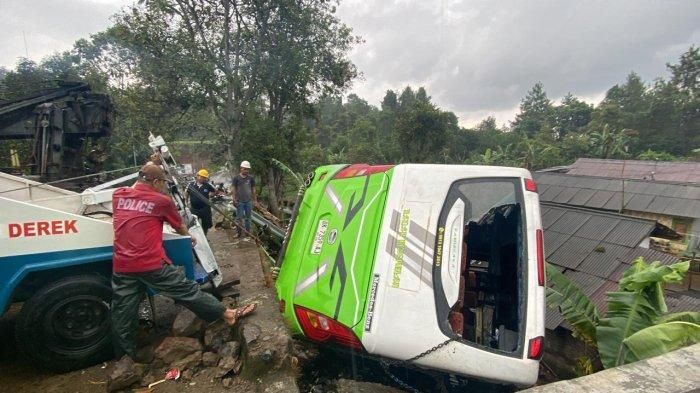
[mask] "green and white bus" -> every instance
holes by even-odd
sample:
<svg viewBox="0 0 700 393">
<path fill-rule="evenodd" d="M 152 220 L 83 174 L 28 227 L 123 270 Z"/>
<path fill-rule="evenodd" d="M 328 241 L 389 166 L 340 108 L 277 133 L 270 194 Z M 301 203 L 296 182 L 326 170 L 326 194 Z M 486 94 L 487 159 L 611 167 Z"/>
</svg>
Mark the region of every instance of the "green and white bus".
<svg viewBox="0 0 700 393">
<path fill-rule="evenodd" d="M 410 362 L 418 367 L 442 370 L 448 373 L 522 386 L 536 383 L 544 343 L 545 287 L 542 229 L 536 186 L 529 171 L 517 168 L 456 165 L 403 164 L 395 165 L 324 165 L 316 169 L 297 207 L 280 256 L 282 263 L 276 286 L 284 315 L 293 332 L 314 341 L 333 343 L 372 355 Z"/>
</svg>

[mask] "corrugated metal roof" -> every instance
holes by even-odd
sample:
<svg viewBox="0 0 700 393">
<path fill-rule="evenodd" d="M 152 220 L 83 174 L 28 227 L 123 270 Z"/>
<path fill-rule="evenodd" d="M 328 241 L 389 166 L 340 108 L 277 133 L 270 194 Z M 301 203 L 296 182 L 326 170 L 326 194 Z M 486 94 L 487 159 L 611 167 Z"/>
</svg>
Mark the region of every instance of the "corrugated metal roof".
<svg viewBox="0 0 700 393">
<path fill-rule="evenodd" d="M 592 189 L 580 188 L 576 194 L 568 203 L 577 206 L 589 206 L 585 203 L 590 200 L 596 192 L 596 190 Z"/>
<path fill-rule="evenodd" d="M 700 294 L 698 291 L 691 290 L 675 293 L 667 290 L 665 298 L 669 313 L 674 313 L 684 311 L 691 311 L 700 312 Z"/>
<path fill-rule="evenodd" d="M 603 316 L 607 311 L 607 298 L 606 293 L 613 291 L 617 291 L 619 287 L 619 283 L 609 280 L 605 280 L 605 282 L 590 296 L 590 300 L 593 302 L 597 309 L 600 316 Z"/>
<path fill-rule="evenodd" d="M 546 329 L 553 330 L 559 326 L 565 321 L 558 309 L 552 308 L 547 308 L 545 318 L 545 325 Z"/>
<path fill-rule="evenodd" d="M 593 196 L 586 202 L 586 205 L 592 208 L 603 208 L 612 197 L 613 197 L 614 193 L 613 191 L 600 190 L 595 192 Z"/>
<path fill-rule="evenodd" d="M 565 277 L 566 276 L 580 288 L 587 296 L 591 296 L 604 284 L 606 280 L 581 272 L 573 270 L 569 270 L 564 273 Z"/>
<path fill-rule="evenodd" d="M 633 179 L 641 179 L 662 181 L 700 183 L 700 162 L 661 162 L 629 160 L 620 160 L 581 158 L 569 167 L 568 173 L 587 176 L 600 176 L 616 178 Z"/>
<path fill-rule="evenodd" d="M 542 203 L 541 208 L 543 219 L 546 260 L 572 280 L 594 303 L 602 315 L 607 309 L 605 294 L 618 288 L 618 282 L 624 271 L 636 257 L 643 256 L 648 263 L 659 259 L 663 264 L 670 264 L 677 261 L 675 256 L 638 246 L 656 227 L 656 222 L 618 214 L 547 203 Z M 556 309 L 548 308 L 545 323 L 546 329 L 554 329 L 559 326 L 567 328 L 567 324 Z M 690 306 L 700 308 L 700 300 L 692 298 L 677 298 L 672 300 L 679 310 L 690 310 Z"/>
<path fill-rule="evenodd" d="M 548 228 L 562 216 L 566 211 L 562 209 L 550 209 L 545 206 L 541 206 L 541 213 L 543 225 L 546 228 Z"/>
<path fill-rule="evenodd" d="M 625 270 L 630 267 L 630 265 L 626 263 L 622 263 L 610 274 L 611 275 L 607 278 L 615 282 L 619 282 Z"/>
<path fill-rule="evenodd" d="M 596 247 L 599 243 L 599 241 L 586 239 L 578 237 L 572 236 L 555 251 L 549 258 L 554 263 L 561 266 L 572 269 L 576 269 L 579 265 Z"/>
<path fill-rule="evenodd" d="M 607 243 L 602 243 L 597 246 L 595 250 L 587 256 L 577 269 L 581 271 L 601 278 L 609 278 L 622 262 L 621 262 L 620 258 L 626 256 L 630 249 L 626 247 Z"/>
<path fill-rule="evenodd" d="M 663 183 L 654 181 L 613 179 L 601 177 L 593 177 L 559 173 L 543 172 L 534 173 L 535 179 L 539 186 L 546 187 L 547 191 L 540 195 L 540 201 L 615 211 L 626 210 L 692 218 L 700 218 L 700 184 Z M 624 181 L 624 207 L 621 202 L 623 186 Z"/>
<path fill-rule="evenodd" d="M 562 191 L 555 197 L 553 198 L 552 202 L 566 204 L 568 204 L 571 199 L 576 196 L 576 194 L 581 190 L 578 188 L 572 187 L 570 188 L 566 188 Z"/>
<path fill-rule="evenodd" d="M 580 227 L 584 225 L 587 220 L 590 216 L 584 213 L 571 210 L 564 209 L 564 215 L 554 222 L 548 229 L 561 233 L 568 234 L 573 234 L 577 232 Z"/>
<path fill-rule="evenodd" d="M 541 196 L 543 195 L 545 196 L 545 200 L 553 200 L 559 193 L 565 189 L 566 188 L 561 186 L 555 185 L 550 185 L 545 191 L 541 191 Z"/>
<path fill-rule="evenodd" d="M 612 231 L 613 231 L 618 223 L 618 219 L 611 217 L 607 217 L 599 215 L 593 215 L 582 225 L 576 233 L 576 236 L 594 240 L 603 240 Z"/>
<path fill-rule="evenodd" d="M 647 211 L 647 209 L 655 197 L 651 195 L 635 194 L 626 202 L 625 207 L 630 210 L 639 211 Z"/>
<path fill-rule="evenodd" d="M 547 259 L 550 263 L 571 269 L 578 269 L 580 264 L 587 259 L 586 271 L 612 271 L 615 267 L 610 265 L 612 261 L 607 250 L 615 253 L 615 258 L 621 256 L 620 249 L 614 246 L 624 247 L 628 250 L 638 245 L 652 232 L 656 225 L 654 221 L 635 218 L 622 215 L 558 205 L 554 204 L 543 203 L 540 208 L 543 219 L 545 250 Z M 599 266 L 595 266 L 598 259 Z"/>
<path fill-rule="evenodd" d="M 644 221 L 621 220 L 610 234 L 606 237 L 606 241 L 615 244 L 631 247 L 638 245 L 642 239 L 648 237 L 656 226 L 656 222 Z"/>
<path fill-rule="evenodd" d="M 635 259 L 639 257 L 643 257 L 646 263 L 650 263 L 656 261 L 660 261 L 662 265 L 670 265 L 680 261 L 673 255 L 655 250 L 646 248 L 639 247 L 635 247 L 627 252 L 625 255 L 620 257 L 620 261 L 626 264 L 632 264 Z"/>
<path fill-rule="evenodd" d="M 622 202 L 622 193 L 620 192 L 614 192 L 613 195 L 602 208 L 602 209 L 614 211 L 618 211 L 621 209 L 622 205 L 621 200 Z"/>
<path fill-rule="evenodd" d="M 570 235 L 562 234 L 552 231 L 546 231 L 544 238 L 544 244 L 547 255 L 553 254 L 563 244 L 571 237 Z"/>
</svg>

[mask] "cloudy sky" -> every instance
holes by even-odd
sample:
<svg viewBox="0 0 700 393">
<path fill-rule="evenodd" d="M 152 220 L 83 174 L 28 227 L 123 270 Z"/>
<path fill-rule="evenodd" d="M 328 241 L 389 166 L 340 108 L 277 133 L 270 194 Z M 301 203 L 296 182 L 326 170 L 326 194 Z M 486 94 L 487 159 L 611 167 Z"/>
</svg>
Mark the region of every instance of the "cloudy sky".
<svg viewBox="0 0 700 393">
<path fill-rule="evenodd" d="M 521 99 L 536 82 L 542 81 L 550 98 L 559 99 L 569 92 L 590 102 L 598 103 L 607 88 L 623 81 L 630 71 L 635 71 L 647 82 L 666 74 L 666 62 L 673 62 L 692 45 L 700 46 L 700 1 L 694 0 L 548 0 L 529 1 L 509 0 L 343 0 L 338 10 L 339 17 L 366 41 L 350 55 L 364 76 L 354 84 L 353 92 L 375 105 L 379 104 L 387 89 L 401 90 L 407 85 L 424 87 L 437 105 L 458 114 L 461 125 L 472 125 L 492 114 L 501 124 L 513 119 Z M 0 0 L 0 66 L 12 67 L 19 55 L 38 60 L 54 51 L 69 49 L 75 40 L 108 27 L 110 16 L 131 0 Z"/>
</svg>

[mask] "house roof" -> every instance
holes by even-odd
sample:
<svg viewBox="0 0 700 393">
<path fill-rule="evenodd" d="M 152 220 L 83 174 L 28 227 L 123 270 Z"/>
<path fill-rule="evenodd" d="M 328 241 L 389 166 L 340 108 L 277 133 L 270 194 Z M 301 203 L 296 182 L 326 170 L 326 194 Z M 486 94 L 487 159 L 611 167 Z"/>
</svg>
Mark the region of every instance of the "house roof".
<svg viewBox="0 0 700 393">
<path fill-rule="evenodd" d="M 545 203 L 541 203 L 541 208 L 545 245 L 545 250 L 548 262 L 561 267 L 585 272 L 604 279 L 608 277 L 620 263 L 619 259 L 637 246 L 652 233 L 656 226 L 656 222 L 617 214 Z"/>
<path fill-rule="evenodd" d="M 600 313 L 605 313 L 607 305 L 606 300 L 606 293 L 617 289 L 619 280 L 624 272 L 640 255 L 648 262 L 660 260 L 662 264 L 670 264 L 678 261 L 674 256 L 638 246 L 656 229 L 657 222 L 614 213 L 554 204 L 541 202 L 541 211 L 544 233 L 546 260 L 560 270 L 580 288 L 595 304 Z M 693 310 L 695 306 L 700 309 L 700 300 L 691 296 L 674 294 L 674 298 L 669 300 L 669 307 L 680 310 Z M 557 309 L 547 308 L 545 325 L 547 329 L 554 329 L 560 325 L 567 326 Z"/>
<path fill-rule="evenodd" d="M 540 201 L 612 211 L 627 210 L 690 218 L 700 218 L 700 184 L 674 183 L 640 180 L 627 180 L 604 177 L 596 177 L 547 172 L 536 172 L 534 176 L 540 196 Z"/>
<path fill-rule="evenodd" d="M 569 174 L 589 176 L 600 176 L 623 179 L 641 179 L 661 181 L 678 182 L 700 183 L 700 162 L 664 162 L 629 160 L 597 159 L 588 158 L 579 158 L 575 163 L 571 165 L 568 171 Z"/>
</svg>

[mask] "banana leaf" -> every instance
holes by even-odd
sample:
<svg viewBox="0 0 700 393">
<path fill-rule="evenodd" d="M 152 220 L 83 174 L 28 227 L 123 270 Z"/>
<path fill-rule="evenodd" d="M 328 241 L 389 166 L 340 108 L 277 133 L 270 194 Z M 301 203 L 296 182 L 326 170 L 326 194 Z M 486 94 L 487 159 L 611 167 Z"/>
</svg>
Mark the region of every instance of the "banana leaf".
<svg viewBox="0 0 700 393">
<path fill-rule="evenodd" d="M 700 343 L 700 324 L 681 321 L 674 321 L 648 327 L 635 333 L 624 340 L 624 345 L 627 352 L 626 358 L 630 361 L 636 361 L 660 355 L 683 347 L 691 344 Z"/>
<path fill-rule="evenodd" d="M 290 175 L 294 180 L 297 184 L 298 186 L 302 186 L 304 184 L 304 180 L 302 176 L 299 174 L 295 172 L 285 164 L 282 162 L 274 158 L 271 158 L 272 163 L 274 164 L 284 172 Z"/>
<path fill-rule="evenodd" d="M 573 335 L 581 339 L 585 342 L 595 347 L 597 342 L 596 337 L 596 327 L 599 317 L 596 307 L 584 293 L 563 274 L 555 267 L 548 263 L 546 266 L 547 282 L 548 286 L 547 290 L 546 299 L 547 303 L 550 308 L 558 308 L 561 314 L 574 329 Z"/>
<path fill-rule="evenodd" d="M 625 356 L 625 348 L 623 342 L 626 338 L 641 330 L 653 325 L 660 313 L 641 291 L 634 292 L 607 292 L 608 310 L 605 317 L 600 319 L 596 331 L 599 353 L 604 367 L 609 368 L 618 366 L 627 363 Z"/>
<path fill-rule="evenodd" d="M 657 320 L 657 324 L 660 324 L 670 322 L 679 321 L 688 322 L 700 325 L 700 312 L 689 311 L 679 312 L 680 313 L 669 314 L 661 317 Z"/>
<path fill-rule="evenodd" d="M 641 256 L 636 258 L 631 267 L 625 271 L 620 281 L 620 290 L 632 291 L 639 290 L 648 287 L 650 283 L 669 283 L 682 281 L 686 272 L 689 270 L 689 261 L 680 262 L 670 265 L 660 265 L 660 262 L 656 261 L 650 264 L 646 264 Z"/>
<path fill-rule="evenodd" d="M 666 313 L 668 310 L 664 298 L 663 284 L 668 283 L 681 281 L 689 268 L 689 262 L 681 262 L 671 265 L 660 265 L 660 262 L 656 261 L 647 266 L 642 257 L 638 257 L 633 263 L 633 266 L 624 273 L 620 283 L 620 290 L 627 291 L 642 291 L 656 309 L 661 313 Z"/>
</svg>

